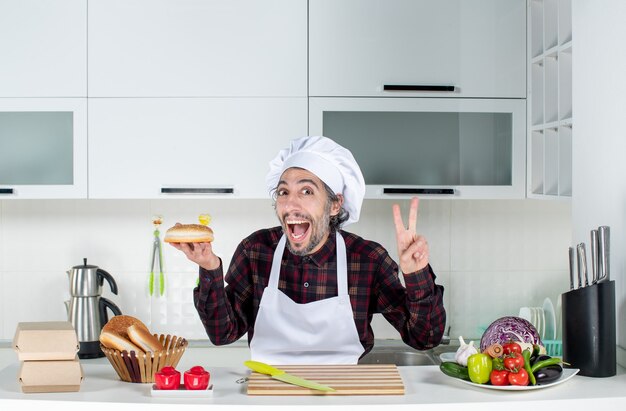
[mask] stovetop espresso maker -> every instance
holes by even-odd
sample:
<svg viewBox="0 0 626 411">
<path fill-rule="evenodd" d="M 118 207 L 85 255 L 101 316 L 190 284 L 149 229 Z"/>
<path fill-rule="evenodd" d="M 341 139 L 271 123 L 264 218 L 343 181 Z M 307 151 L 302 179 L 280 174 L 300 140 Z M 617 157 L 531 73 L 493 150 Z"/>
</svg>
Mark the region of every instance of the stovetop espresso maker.
<svg viewBox="0 0 626 411">
<path fill-rule="evenodd" d="M 117 294 L 118 290 L 116 282 L 108 272 L 94 265 L 88 265 L 85 257 L 82 265 L 74 266 L 68 273 L 71 299 L 65 302 L 69 320 L 75 328 L 80 345 L 78 356 L 82 359 L 103 357 L 104 355 L 100 347 L 99 339 L 102 327 L 108 322 L 108 315 L 107 308 L 111 310 L 114 315 L 121 315 L 122 313 L 118 306 L 111 301 L 101 296 L 105 279 L 109 285 L 113 294 Z"/>
</svg>

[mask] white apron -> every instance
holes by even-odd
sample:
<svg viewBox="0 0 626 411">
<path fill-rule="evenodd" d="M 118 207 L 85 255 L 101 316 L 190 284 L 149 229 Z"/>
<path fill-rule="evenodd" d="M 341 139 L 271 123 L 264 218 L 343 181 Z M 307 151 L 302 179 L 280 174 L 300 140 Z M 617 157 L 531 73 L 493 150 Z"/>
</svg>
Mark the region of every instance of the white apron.
<svg viewBox="0 0 626 411">
<path fill-rule="evenodd" d="M 337 231 L 336 236 L 338 296 L 303 304 L 296 303 L 278 289 L 281 262 L 286 242 L 285 235 L 281 238 L 275 250 L 268 284 L 262 296 L 254 328 L 254 334 L 250 344 L 251 359 L 274 365 L 305 364 L 356 364 L 364 349 L 359 339 L 354 320 L 348 292 L 346 247 L 343 238 Z"/>
</svg>

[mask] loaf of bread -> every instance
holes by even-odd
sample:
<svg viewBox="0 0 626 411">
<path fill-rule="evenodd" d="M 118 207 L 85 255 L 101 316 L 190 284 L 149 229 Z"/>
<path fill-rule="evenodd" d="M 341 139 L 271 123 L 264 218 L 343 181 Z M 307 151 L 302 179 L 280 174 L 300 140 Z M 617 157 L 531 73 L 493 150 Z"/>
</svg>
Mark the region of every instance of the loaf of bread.
<svg viewBox="0 0 626 411">
<path fill-rule="evenodd" d="M 136 318 L 128 315 L 116 315 L 111 318 L 104 326 L 102 329 L 102 332 L 108 332 L 112 331 L 120 335 L 124 338 L 129 339 L 128 330 L 130 326 L 136 325 L 143 328 L 148 329 L 143 322 Z"/>
<path fill-rule="evenodd" d="M 114 331 L 102 331 L 99 338 L 100 342 L 103 346 L 108 348 L 113 349 L 120 351 L 126 351 L 130 353 L 131 351 L 135 351 L 136 354 L 144 353 L 144 350 L 143 350 L 129 340 L 118 333 Z"/>
<path fill-rule="evenodd" d="M 99 339 L 101 344 L 105 347 L 122 351 L 135 351 L 137 354 L 147 352 L 155 352 L 163 350 L 164 348 L 157 338 L 151 334 L 146 325 L 138 319 L 134 317 L 126 315 L 118 315 L 113 317 L 107 322 L 103 328 Z"/>
<path fill-rule="evenodd" d="M 164 241 L 170 243 L 184 243 L 207 242 L 212 242 L 214 238 L 213 230 L 209 226 L 198 224 L 177 224 L 166 231 Z"/>
<path fill-rule="evenodd" d="M 163 350 L 163 346 L 158 339 L 145 328 L 135 324 L 131 326 L 127 330 L 130 340 L 145 352 L 155 352 Z"/>
</svg>

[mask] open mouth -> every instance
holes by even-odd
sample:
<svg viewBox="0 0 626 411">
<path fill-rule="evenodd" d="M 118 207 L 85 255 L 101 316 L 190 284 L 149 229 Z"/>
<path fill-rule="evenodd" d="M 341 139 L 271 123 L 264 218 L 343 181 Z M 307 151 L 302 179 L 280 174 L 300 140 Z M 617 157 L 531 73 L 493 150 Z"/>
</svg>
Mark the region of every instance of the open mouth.
<svg viewBox="0 0 626 411">
<path fill-rule="evenodd" d="M 288 228 L 289 236 L 292 240 L 297 242 L 303 240 L 306 236 L 309 231 L 310 225 L 309 221 L 298 219 L 289 219 L 291 220 L 286 220 L 286 224 Z"/>
</svg>

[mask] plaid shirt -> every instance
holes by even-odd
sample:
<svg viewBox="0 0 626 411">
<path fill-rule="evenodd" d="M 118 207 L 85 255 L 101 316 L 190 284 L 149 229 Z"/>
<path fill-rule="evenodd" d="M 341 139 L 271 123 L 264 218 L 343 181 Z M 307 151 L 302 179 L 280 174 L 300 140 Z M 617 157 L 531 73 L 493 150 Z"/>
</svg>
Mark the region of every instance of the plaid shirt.
<svg viewBox="0 0 626 411">
<path fill-rule="evenodd" d="M 406 289 L 401 283 L 398 276 L 398 267 L 382 246 L 347 232 L 341 231 L 346 244 L 348 271 L 348 287 L 356 329 L 366 354 L 374 346 L 374 336 L 371 324 L 373 314 L 380 313 L 398 330 L 404 342 L 417 349 L 429 349 L 440 343 L 444 330 L 446 315 L 443 305 L 443 286 L 434 284 L 436 277 L 429 266 L 419 272 L 404 274 Z M 217 270 L 208 271 L 200 268 L 200 285 L 194 289 L 194 303 L 210 340 L 217 346 L 232 343 L 248 332 L 248 342 L 253 338 L 254 326 L 262 294 L 268 283 L 275 248 L 283 232 L 281 226 L 255 232 L 241 242 L 235 252 L 224 282 L 222 265 Z M 308 256 L 295 256 L 286 248 L 282 261 L 279 289 L 297 303 L 306 303 L 337 296 L 336 256 L 334 231 L 320 250 Z"/>
</svg>

